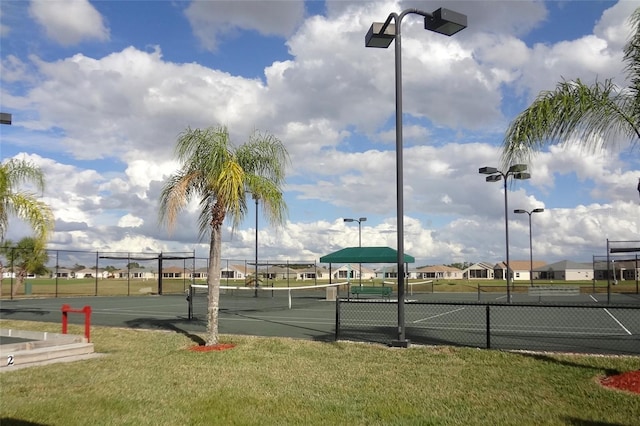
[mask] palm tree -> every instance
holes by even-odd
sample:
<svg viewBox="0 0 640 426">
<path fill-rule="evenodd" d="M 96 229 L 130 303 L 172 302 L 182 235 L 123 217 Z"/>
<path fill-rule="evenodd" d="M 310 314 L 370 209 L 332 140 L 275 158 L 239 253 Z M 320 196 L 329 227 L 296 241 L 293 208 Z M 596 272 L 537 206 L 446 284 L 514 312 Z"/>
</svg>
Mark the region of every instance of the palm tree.
<svg viewBox="0 0 640 426">
<path fill-rule="evenodd" d="M 22 286 L 28 274 L 42 275 L 48 272 L 46 265 L 49 259 L 48 254 L 41 243 L 37 239 L 30 237 L 22 238 L 15 246 L 9 239 L 5 243 L 0 249 L 0 254 L 6 257 L 13 273 L 15 274 L 16 282 L 12 289 L 12 297 L 16 296 L 20 287 Z"/>
<path fill-rule="evenodd" d="M 509 126 L 504 139 L 502 159 L 505 167 L 518 162 L 529 161 L 533 152 L 538 151 L 548 144 L 559 143 L 574 143 L 591 152 L 612 147 L 622 138 L 628 140 L 633 148 L 640 140 L 640 8 L 637 8 L 629 18 L 633 31 L 624 49 L 625 69 L 630 83 L 629 87 L 621 88 L 615 85 L 610 78 L 601 83 L 597 81 L 591 86 L 584 84 L 580 79 L 559 82 L 554 91 L 542 91 L 530 106 L 516 117 Z"/>
<path fill-rule="evenodd" d="M 166 224 L 170 231 L 174 227 L 178 213 L 196 196 L 200 204 L 199 227 L 200 237 L 210 234 L 208 278 L 208 305 L 206 346 L 218 344 L 218 312 L 221 269 L 221 233 L 224 220 L 228 215 L 234 229 L 239 225 L 247 212 L 247 193 L 261 200 L 265 217 L 274 225 L 284 224 L 287 209 L 281 190 L 284 180 L 286 166 L 289 160 L 288 154 L 282 142 L 273 136 L 254 133 L 246 143 L 236 148 L 231 144 L 227 127 L 219 126 L 200 130 L 188 128 L 179 135 L 175 152 L 181 165 L 179 171 L 169 177 L 162 190 L 160 202 L 160 220 Z"/>
<path fill-rule="evenodd" d="M 35 233 L 36 241 L 40 250 L 44 248 L 46 241 L 54 226 L 54 218 L 49 206 L 37 198 L 36 194 L 26 191 L 19 190 L 20 185 L 31 185 L 40 191 L 44 191 L 44 177 L 42 171 L 36 166 L 23 160 L 12 159 L 0 165 L 0 242 L 4 241 L 10 215 L 14 215 L 30 224 Z M 2 274 L 0 273 L 0 297 L 2 286 Z M 1 261 L 0 263 L 0 271 L 4 268 Z"/>
</svg>

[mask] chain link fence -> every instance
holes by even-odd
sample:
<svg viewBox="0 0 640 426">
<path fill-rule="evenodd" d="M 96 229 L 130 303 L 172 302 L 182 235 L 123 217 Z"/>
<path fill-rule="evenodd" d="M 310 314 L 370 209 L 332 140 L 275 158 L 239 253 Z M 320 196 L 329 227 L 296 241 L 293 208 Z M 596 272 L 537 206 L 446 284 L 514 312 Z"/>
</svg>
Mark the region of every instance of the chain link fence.
<svg viewBox="0 0 640 426">
<path fill-rule="evenodd" d="M 469 302 L 405 302 L 405 336 L 412 344 L 427 345 L 448 345 L 495 349 L 610 354 L 640 355 L 640 305 L 517 304 Z M 336 309 L 336 340 L 351 340 L 389 344 L 399 336 L 397 303 L 374 300 L 350 300 L 338 299 Z"/>
<path fill-rule="evenodd" d="M 208 273 L 209 259 L 196 257 L 194 252 L 116 252 L 60 250 L 46 250 L 46 256 L 38 262 L 42 264 L 34 267 L 29 251 L 13 247 L 2 247 L 0 258 L 0 297 L 5 298 L 31 297 L 96 296 L 111 296 L 183 293 L 187 292 L 191 284 L 206 284 Z M 314 261 L 279 261 L 259 260 L 257 267 L 258 285 L 277 283 L 287 285 L 295 281 L 304 281 L 309 284 L 314 283 L 321 274 Z M 221 281 L 222 285 L 255 285 L 256 261 L 222 259 Z"/>
</svg>

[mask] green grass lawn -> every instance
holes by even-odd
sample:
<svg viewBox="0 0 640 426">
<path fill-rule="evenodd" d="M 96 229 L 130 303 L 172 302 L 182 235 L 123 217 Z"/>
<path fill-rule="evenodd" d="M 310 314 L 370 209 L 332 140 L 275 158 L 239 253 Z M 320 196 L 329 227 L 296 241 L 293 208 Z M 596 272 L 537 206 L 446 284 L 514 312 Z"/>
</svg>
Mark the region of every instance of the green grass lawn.
<svg viewBox="0 0 640 426">
<path fill-rule="evenodd" d="M 326 343 L 278 338 L 223 336 L 223 342 L 236 344 L 235 349 L 219 352 L 198 353 L 186 350 L 194 344 L 190 337 L 178 333 L 94 327 L 92 337 L 97 351 L 108 356 L 85 361 L 28 368 L 0 374 L 0 424 L 36 424 L 59 425 L 202 425 L 220 424 L 259 425 L 288 424 L 336 425 L 367 424 L 461 425 L 465 424 L 508 425 L 637 425 L 640 417 L 640 395 L 606 389 L 599 385 L 598 378 L 608 374 L 640 369 L 640 358 L 507 353 L 498 351 L 444 347 L 412 347 L 408 349 L 393 349 L 378 345 L 340 342 Z M 59 324 L 2 320 L 0 327 L 59 332 Z M 75 326 L 69 332 L 81 334 L 82 328 Z"/>
</svg>

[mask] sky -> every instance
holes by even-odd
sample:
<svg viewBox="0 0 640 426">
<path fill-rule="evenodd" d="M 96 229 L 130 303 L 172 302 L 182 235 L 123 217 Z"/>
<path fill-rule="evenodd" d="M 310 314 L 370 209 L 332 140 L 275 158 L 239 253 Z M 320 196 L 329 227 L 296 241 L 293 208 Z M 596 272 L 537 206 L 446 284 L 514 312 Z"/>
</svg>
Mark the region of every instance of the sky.
<svg viewBox="0 0 640 426">
<path fill-rule="evenodd" d="M 416 258 L 415 266 L 473 262 L 495 263 L 505 260 L 504 184 L 487 182 L 477 169 L 484 166 L 499 166 L 504 133 L 511 120 L 529 105 L 540 91 L 553 90 L 559 81 L 577 79 L 590 83 L 611 77 L 620 87 L 627 84 L 622 51 L 631 30 L 627 20 L 639 1 L 299 1 L 99 1 L 73 0 L 0 1 L 0 110 L 12 114 L 13 124 L 0 126 L 0 159 L 22 158 L 42 168 L 47 186 L 41 198 L 52 207 L 56 222 L 49 249 L 133 252 L 193 252 L 206 258 L 209 239 L 198 234 L 196 202 L 181 214 L 172 233 L 158 220 L 159 194 L 167 178 L 179 168 L 173 151 L 179 134 L 189 127 L 228 126 L 234 146 L 242 145 L 255 131 L 272 134 L 284 143 L 290 156 L 284 192 L 289 214 L 283 227 L 272 226 L 258 210 L 258 248 L 260 260 L 318 261 L 321 256 L 358 244 L 360 233 L 363 246 L 397 246 L 394 49 L 365 48 L 365 36 L 372 22 L 382 22 L 392 13 L 415 7 L 430 13 L 443 6 L 468 16 L 468 28 L 451 37 L 424 30 L 422 17 L 408 14 L 402 22 L 403 107 L 404 250 Z M 529 260 L 529 215 L 512 213 L 514 209 L 546 209 L 531 216 L 533 259 L 551 263 L 563 260 L 590 262 L 594 255 L 606 255 L 606 240 L 640 240 L 640 148 L 621 138 L 612 149 L 595 153 L 568 146 L 550 145 L 529 162 L 530 181 L 508 181 L 510 260 Z M 251 202 L 245 218 L 235 230 L 229 222 L 223 232 L 222 259 L 254 259 L 257 215 Z M 16 240 L 30 234 L 27 225 L 11 217 L 7 237 Z M 367 221 L 346 223 L 342 219 L 363 217 Z"/>
</svg>

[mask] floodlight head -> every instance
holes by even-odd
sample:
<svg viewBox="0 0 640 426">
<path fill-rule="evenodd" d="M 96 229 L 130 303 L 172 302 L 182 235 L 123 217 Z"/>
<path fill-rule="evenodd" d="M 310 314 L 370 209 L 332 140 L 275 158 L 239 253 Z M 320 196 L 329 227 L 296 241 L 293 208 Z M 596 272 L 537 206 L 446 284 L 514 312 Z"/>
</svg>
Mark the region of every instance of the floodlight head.
<svg viewBox="0 0 640 426">
<path fill-rule="evenodd" d="M 523 172 L 527 170 L 527 165 L 525 164 L 517 164 L 511 166 L 508 171 L 510 173 L 514 173 Z"/>
<path fill-rule="evenodd" d="M 9 113 L 0 113 L 0 124 L 12 125 L 12 115 Z"/>
<path fill-rule="evenodd" d="M 514 179 L 523 180 L 530 179 L 531 176 L 530 173 L 522 172 L 517 173 L 513 174 Z"/>
<path fill-rule="evenodd" d="M 501 180 L 502 179 L 502 175 L 498 174 L 494 175 L 491 175 L 487 176 L 485 180 L 488 182 L 497 182 Z"/>
<path fill-rule="evenodd" d="M 467 27 L 467 16 L 463 14 L 443 8 L 439 9 L 434 11 L 431 17 L 425 17 L 424 22 L 424 28 L 444 35 L 451 36 Z"/>
<path fill-rule="evenodd" d="M 346 222 L 354 222 L 354 219 L 352 218 L 344 218 L 343 221 Z"/>
<path fill-rule="evenodd" d="M 386 28 L 384 33 L 381 33 L 381 30 L 385 23 L 374 22 L 371 26 L 368 32 L 365 37 L 365 46 L 368 47 L 384 48 L 388 48 L 392 41 L 394 40 L 396 31 L 395 30 L 395 24 L 389 24 Z"/>
<path fill-rule="evenodd" d="M 367 218 L 365 217 L 360 217 L 359 220 L 359 222 L 362 222 L 367 221 Z"/>
<path fill-rule="evenodd" d="M 537 213 L 544 212 L 544 208 L 537 208 L 533 210 L 532 213 Z"/>
<path fill-rule="evenodd" d="M 514 213 L 518 214 L 529 213 L 526 210 L 520 209 L 516 209 L 515 208 Z"/>
<path fill-rule="evenodd" d="M 497 168 L 493 167 L 481 167 L 483 168 L 479 168 L 479 173 L 482 174 L 490 174 L 488 175 L 494 174 L 498 172 Z"/>
</svg>

